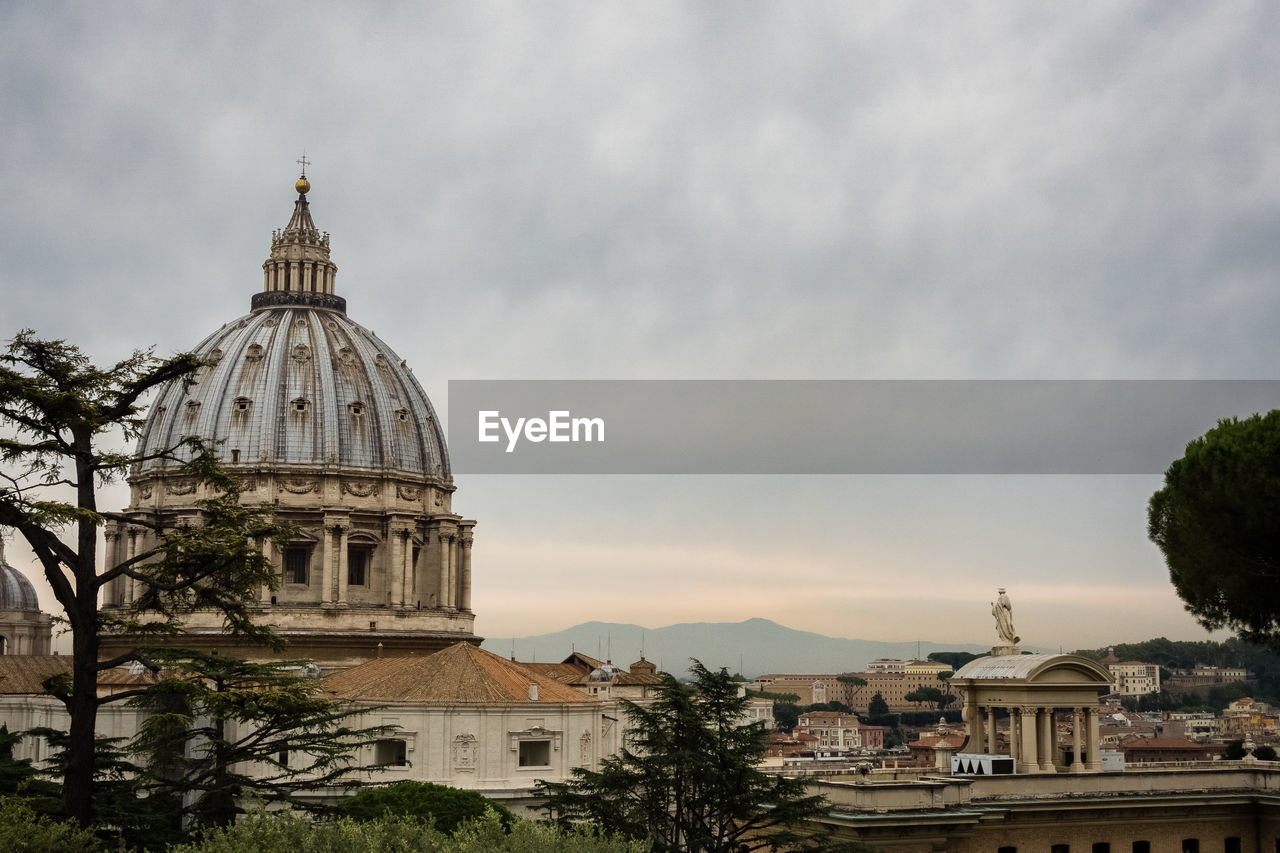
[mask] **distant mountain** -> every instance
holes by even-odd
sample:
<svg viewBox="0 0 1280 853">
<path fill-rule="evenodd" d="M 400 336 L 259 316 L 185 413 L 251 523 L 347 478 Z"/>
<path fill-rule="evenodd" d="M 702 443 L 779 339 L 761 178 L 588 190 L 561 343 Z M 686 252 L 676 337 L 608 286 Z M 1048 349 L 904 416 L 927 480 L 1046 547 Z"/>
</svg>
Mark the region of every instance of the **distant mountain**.
<svg viewBox="0 0 1280 853">
<path fill-rule="evenodd" d="M 975 645 L 938 644 L 930 642 L 885 642 L 838 638 L 788 628 L 761 617 L 734 623 L 682 623 L 650 630 L 634 624 L 587 622 L 556 633 L 519 638 L 499 637 L 485 639 L 482 647 L 491 652 L 529 662 L 554 662 L 562 660 L 575 650 L 600 659 L 608 659 L 624 667 L 643 656 L 679 677 L 685 674 L 691 657 L 714 669 L 723 667 L 748 677 L 769 673 L 826 673 L 864 670 L 868 661 L 880 658 L 912 658 L 936 651 L 986 652 L 990 649 Z"/>
</svg>

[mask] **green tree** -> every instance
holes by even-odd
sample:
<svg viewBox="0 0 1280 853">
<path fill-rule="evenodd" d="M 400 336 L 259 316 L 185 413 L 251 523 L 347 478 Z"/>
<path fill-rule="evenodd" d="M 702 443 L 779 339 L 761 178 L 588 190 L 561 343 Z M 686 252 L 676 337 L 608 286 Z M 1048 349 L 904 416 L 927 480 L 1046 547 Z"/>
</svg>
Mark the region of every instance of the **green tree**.
<svg viewBox="0 0 1280 853">
<path fill-rule="evenodd" d="M 956 670 L 958 670 L 971 661 L 983 656 L 983 653 L 954 652 L 939 652 L 935 651 L 928 654 L 926 659 L 950 665 Z"/>
<path fill-rule="evenodd" d="M 18 530 L 33 551 L 65 615 L 72 639 L 71 678 L 49 685 L 52 693 L 65 703 L 70 719 L 63 791 L 65 813 L 87 827 L 93 819 L 96 714 L 101 705 L 132 697 L 130 691 L 99 697 L 99 672 L 141 657 L 137 651 L 100 661 L 99 640 L 104 631 L 164 633 L 176 629 L 177 615 L 198 607 L 223 612 L 226 632 L 269 641 L 271 632 L 253 625 L 246 604 L 263 585 L 275 582 L 261 548 L 263 538 L 277 538 L 284 532 L 272 522 L 270 507 L 241 507 L 238 482 L 219 467 L 213 455 L 195 439 L 185 439 L 155 455 L 186 464 L 188 475 L 210 486 L 212 497 L 200 502 L 201 524 L 177 526 L 172 518 L 133 519 L 98 509 L 96 488 L 123 476 L 139 458 L 136 454 L 101 448 L 102 443 L 137 440 L 144 422 L 142 397 L 163 383 L 192 377 L 201 363 L 189 353 L 164 360 L 139 350 L 116 364 L 100 369 L 73 344 L 38 339 L 31 331 L 20 332 L 0 355 L 0 525 Z M 158 545 L 117 566 L 100 567 L 97 554 L 99 526 L 112 519 L 150 529 Z M 137 579 L 145 590 L 134 613 L 107 617 L 97 609 L 102 588 L 123 575 Z"/>
<path fill-rule="evenodd" d="M 430 783 L 407 780 L 384 785 L 364 788 L 340 803 L 335 814 L 362 822 L 389 817 L 414 817 L 431 821 L 436 828 L 447 833 L 452 833 L 465 822 L 483 817 L 488 809 L 496 812 L 504 826 L 510 827 L 515 817 L 506 808 L 478 793 Z"/>
<path fill-rule="evenodd" d="M 852 708 L 857 704 L 857 696 L 863 687 L 867 686 L 867 681 L 859 676 L 848 674 L 838 675 L 836 681 L 840 684 L 844 686 L 844 704 Z"/>
<path fill-rule="evenodd" d="M 1173 462 L 1164 474 L 1164 486 L 1149 499 L 1148 536 L 1162 550 L 1175 590 L 1198 621 L 1208 629 L 1230 628 L 1242 639 L 1280 651 L 1280 530 L 1275 521 L 1280 512 L 1280 409 L 1264 415 L 1222 420 L 1205 435 L 1188 443 L 1184 457 Z"/>
<path fill-rule="evenodd" d="M 868 714 L 872 717 L 881 717 L 889 714 L 889 708 L 887 703 L 880 692 L 876 692 L 871 699 L 869 703 Z"/>
<path fill-rule="evenodd" d="M 1273 761 L 1277 760 L 1277 753 L 1273 746 L 1267 745 L 1263 745 L 1256 748 L 1253 753 L 1255 758 L 1262 761 Z"/>
<path fill-rule="evenodd" d="M 659 853 L 735 853 L 762 849 L 837 850 L 809 821 L 827 810 L 824 798 L 807 794 L 803 780 L 770 776 L 755 766 L 763 755 L 767 733 L 761 723 L 742 724 L 746 703 L 725 669 L 713 673 L 696 660 L 692 662 L 693 683 L 684 685 L 665 673 L 651 705 L 624 704 L 630 727 L 622 752 L 603 761 L 599 772 L 575 767 L 572 779 L 563 783 L 540 783 L 539 792 L 547 797 L 548 813 L 566 826 L 582 820 L 611 834 L 647 839 Z"/>
<path fill-rule="evenodd" d="M 101 844 L 91 831 L 81 828 L 72 822 L 56 820 L 46 815 L 39 814 L 27 801 L 19 797 L 0 797 L 0 849 L 10 853 L 97 853 L 102 850 Z"/>
<path fill-rule="evenodd" d="M 646 853 L 645 843 L 602 837 L 588 828 L 565 829 L 517 819 L 508 831 L 499 815 L 490 809 L 483 817 L 462 823 L 452 837 L 418 817 L 383 817 L 363 822 L 345 818 L 315 822 L 291 812 L 251 813 L 246 819 L 228 827 L 209 828 L 198 842 L 171 847 L 169 853 L 383 853 L 390 850 L 418 853 Z"/>
<path fill-rule="evenodd" d="M 334 786 L 349 788 L 359 785 L 352 774 L 377 770 L 377 765 L 355 766 L 355 754 L 389 732 L 389 727 L 361 727 L 355 723 L 364 710 L 351 710 L 323 693 L 319 679 L 307 673 L 300 662 L 256 662 L 189 650 L 163 649 L 153 656 L 165 665 L 160 680 L 134 701 L 148 711 L 133 744 L 136 753 L 148 760 L 143 776 L 148 794 L 182 803 L 181 812 L 193 826 L 227 826 L 243 813 L 245 799 L 266 803 L 288 803 L 296 792 Z"/>
</svg>

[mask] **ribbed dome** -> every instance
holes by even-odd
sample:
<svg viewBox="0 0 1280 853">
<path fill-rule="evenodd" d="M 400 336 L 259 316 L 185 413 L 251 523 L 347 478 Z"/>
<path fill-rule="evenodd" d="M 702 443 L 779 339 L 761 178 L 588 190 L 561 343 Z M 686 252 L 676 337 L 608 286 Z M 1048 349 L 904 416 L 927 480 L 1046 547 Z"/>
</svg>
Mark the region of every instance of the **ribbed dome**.
<svg viewBox="0 0 1280 853">
<path fill-rule="evenodd" d="M 197 383 L 185 389 L 181 380 L 166 386 L 155 400 L 140 443 L 140 455 L 147 456 L 190 435 L 221 442 L 217 449 L 224 462 L 271 466 L 280 465 L 337 466 L 396 472 L 448 481 L 450 474 L 444 436 L 429 400 L 402 360 L 384 342 L 337 310 L 292 305 L 262 308 L 221 328 L 196 347 L 195 354 L 216 364 L 200 371 Z M 140 473 L 158 468 L 162 463 L 150 461 L 141 464 Z"/>
<path fill-rule="evenodd" d="M 3 543 L 0 541 L 0 610 L 40 611 L 37 595 L 32 583 L 18 570 L 7 563 L 4 556 Z"/>
<path fill-rule="evenodd" d="M 292 465 L 368 469 L 389 475 L 399 473 L 449 484 L 451 477 L 443 433 L 427 396 L 399 356 L 373 334 L 346 317 L 346 300 L 333 292 L 337 268 L 330 258 L 329 235 L 315 228 L 306 195 L 311 187 L 304 174 L 296 186 L 299 192 L 289 224 L 272 234 L 270 257 L 263 263 L 264 287 L 251 301 L 252 312 L 214 332 L 195 349 L 196 354 L 213 365 L 201 370 L 192 386 L 179 379 L 162 388 L 154 402 L 138 446 L 142 458 L 176 445 L 184 436 L 197 436 L 215 445 L 224 462 L 265 470 Z M 167 466 L 165 462 L 150 459 L 140 464 L 135 474 L 153 473 Z"/>
</svg>

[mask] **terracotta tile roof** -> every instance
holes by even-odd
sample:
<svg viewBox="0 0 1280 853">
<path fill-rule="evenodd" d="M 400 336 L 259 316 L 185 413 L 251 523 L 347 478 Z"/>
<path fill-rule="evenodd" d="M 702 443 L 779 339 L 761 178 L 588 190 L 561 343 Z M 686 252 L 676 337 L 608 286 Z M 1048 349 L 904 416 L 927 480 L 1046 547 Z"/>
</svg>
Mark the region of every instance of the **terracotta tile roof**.
<svg viewBox="0 0 1280 853">
<path fill-rule="evenodd" d="M 582 671 L 570 664 L 564 663 L 520 663 L 520 665 L 534 672 L 564 684 L 574 684 L 585 680 Z"/>
<path fill-rule="evenodd" d="M 0 695 L 31 694 L 41 695 L 46 693 L 41 683 L 50 676 L 71 672 L 72 662 L 71 656 L 41 655 L 0 655 Z"/>
<path fill-rule="evenodd" d="M 596 700 L 540 672 L 486 651 L 468 643 L 459 643 L 425 657 L 388 658 L 371 661 L 330 676 L 323 681 L 326 689 L 341 698 L 377 702 L 415 702 L 427 704 L 474 704 L 516 702 L 528 703 L 530 682 L 538 685 L 538 701 L 546 703 L 582 703 Z"/>
</svg>

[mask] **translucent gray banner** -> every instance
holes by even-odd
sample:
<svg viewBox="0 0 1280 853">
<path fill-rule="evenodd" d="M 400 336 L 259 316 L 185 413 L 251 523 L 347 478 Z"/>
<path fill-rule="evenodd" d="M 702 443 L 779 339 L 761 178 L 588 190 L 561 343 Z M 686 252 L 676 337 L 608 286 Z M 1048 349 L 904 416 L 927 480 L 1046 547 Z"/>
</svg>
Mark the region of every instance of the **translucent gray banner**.
<svg viewBox="0 0 1280 853">
<path fill-rule="evenodd" d="M 1183 453 L 1185 444 L 1228 416 L 1244 416 L 1280 407 L 1280 380 L 1126 381 L 1099 380 L 957 381 L 792 380 L 780 381 L 687 380 L 545 381 L 470 380 L 449 382 L 449 447 L 454 473 L 565 474 L 1158 474 Z"/>
</svg>

